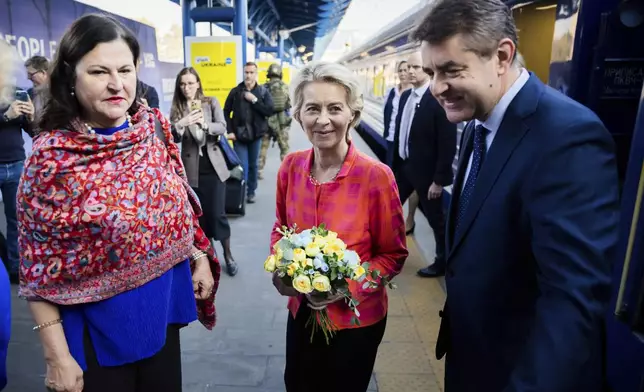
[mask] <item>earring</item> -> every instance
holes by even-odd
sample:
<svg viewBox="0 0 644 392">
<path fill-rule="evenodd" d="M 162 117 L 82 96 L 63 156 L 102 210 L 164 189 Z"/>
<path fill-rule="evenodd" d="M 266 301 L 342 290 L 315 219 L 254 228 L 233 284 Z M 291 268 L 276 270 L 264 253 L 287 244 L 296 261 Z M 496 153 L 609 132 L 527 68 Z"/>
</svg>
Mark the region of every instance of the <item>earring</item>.
<svg viewBox="0 0 644 392">
<path fill-rule="evenodd" d="M 75 96 L 75 92 L 73 89 L 71 92 L 71 96 Z"/>
</svg>

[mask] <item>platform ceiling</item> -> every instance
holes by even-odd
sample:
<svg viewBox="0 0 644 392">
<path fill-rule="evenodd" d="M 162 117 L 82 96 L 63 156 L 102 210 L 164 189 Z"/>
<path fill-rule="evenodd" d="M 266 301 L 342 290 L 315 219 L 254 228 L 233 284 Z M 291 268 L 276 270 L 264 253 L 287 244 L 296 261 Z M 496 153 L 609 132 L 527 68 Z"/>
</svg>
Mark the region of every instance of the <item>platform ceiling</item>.
<svg viewBox="0 0 644 392">
<path fill-rule="evenodd" d="M 315 50 L 316 38 L 321 38 L 334 31 L 344 16 L 352 0 L 248 0 L 248 25 L 255 33 L 255 39 L 259 41 L 261 45 L 274 46 L 279 39 L 278 31 L 283 30 L 289 31 L 289 38 L 285 41 L 286 49 L 305 47 L 303 53 Z M 233 0 L 212 0 L 211 3 L 215 6 L 233 6 Z M 197 6 L 207 6 L 209 0 L 196 0 Z M 170 0 L 176 3 L 180 5 L 180 0 Z M 321 51 L 326 48 L 316 48 Z"/>
</svg>

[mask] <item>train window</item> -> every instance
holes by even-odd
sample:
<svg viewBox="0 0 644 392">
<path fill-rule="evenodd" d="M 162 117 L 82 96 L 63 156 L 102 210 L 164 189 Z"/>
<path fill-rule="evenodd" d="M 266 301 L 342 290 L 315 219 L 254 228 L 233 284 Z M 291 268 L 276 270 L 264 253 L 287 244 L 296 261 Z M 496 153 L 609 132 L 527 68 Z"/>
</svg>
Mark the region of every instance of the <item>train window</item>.
<svg viewBox="0 0 644 392">
<path fill-rule="evenodd" d="M 641 2 L 631 1 L 625 1 L 620 5 L 619 10 L 620 20 L 626 27 L 633 28 L 640 26 L 644 20 L 644 7 Z"/>
</svg>

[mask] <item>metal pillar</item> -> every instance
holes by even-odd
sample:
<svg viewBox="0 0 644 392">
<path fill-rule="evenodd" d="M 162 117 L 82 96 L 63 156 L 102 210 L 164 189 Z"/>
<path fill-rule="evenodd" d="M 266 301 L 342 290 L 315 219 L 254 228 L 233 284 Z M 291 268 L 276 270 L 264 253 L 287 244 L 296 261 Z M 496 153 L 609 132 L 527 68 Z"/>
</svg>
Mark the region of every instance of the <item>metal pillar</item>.
<svg viewBox="0 0 644 392">
<path fill-rule="evenodd" d="M 280 34 L 278 50 L 278 56 L 280 63 L 280 65 L 282 65 L 284 60 L 284 37 Z"/>
<path fill-rule="evenodd" d="M 186 52 L 185 41 L 185 37 L 192 36 L 196 36 L 196 29 L 195 22 L 191 19 L 190 14 L 191 9 L 195 7 L 196 5 L 194 0 L 182 0 L 181 3 L 182 14 L 183 26 L 183 39 L 182 45 L 185 53 Z M 186 65 L 185 62 L 185 54 L 184 57 L 184 65 Z"/>
<path fill-rule="evenodd" d="M 247 43 L 248 17 L 248 4 L 247 0 L 234 0 L 235 16 L 233 23 L 233 35 L 237 35 L 241 36 L 242 64 L 246 64 L 247 60 L 247 55 L 246 51 Z"/>
</svg>

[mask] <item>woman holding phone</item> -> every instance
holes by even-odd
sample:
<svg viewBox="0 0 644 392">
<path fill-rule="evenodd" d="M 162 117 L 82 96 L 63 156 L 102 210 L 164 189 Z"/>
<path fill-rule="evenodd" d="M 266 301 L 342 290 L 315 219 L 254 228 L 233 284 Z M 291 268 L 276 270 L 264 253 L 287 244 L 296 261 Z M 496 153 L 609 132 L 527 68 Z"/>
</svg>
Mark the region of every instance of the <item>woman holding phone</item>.
<svg viewBox="0 0 644 392">
<path fill-rule="evenodd" d="M 173 134 L 176 142 L 182 145 L 181 155 L 190 185 L 194 188 L 202 204 L 203 214 L 200 219 L 200 224 L 209 238 L 222 244 L 228 274 L 233 277 L 239 270 L 230 250 L 230 227 L 225 211 L 226 180 L 231 176 L 223 152 L 219 146 L 219 137 L 226 137 L 226 124 L 223 111 L 217 98 L 204 96 L 199 76 L 194 68 L 186 67 L 180 71 L 177 77 L 170 118 L 173 125 Z"/>
</svg>

